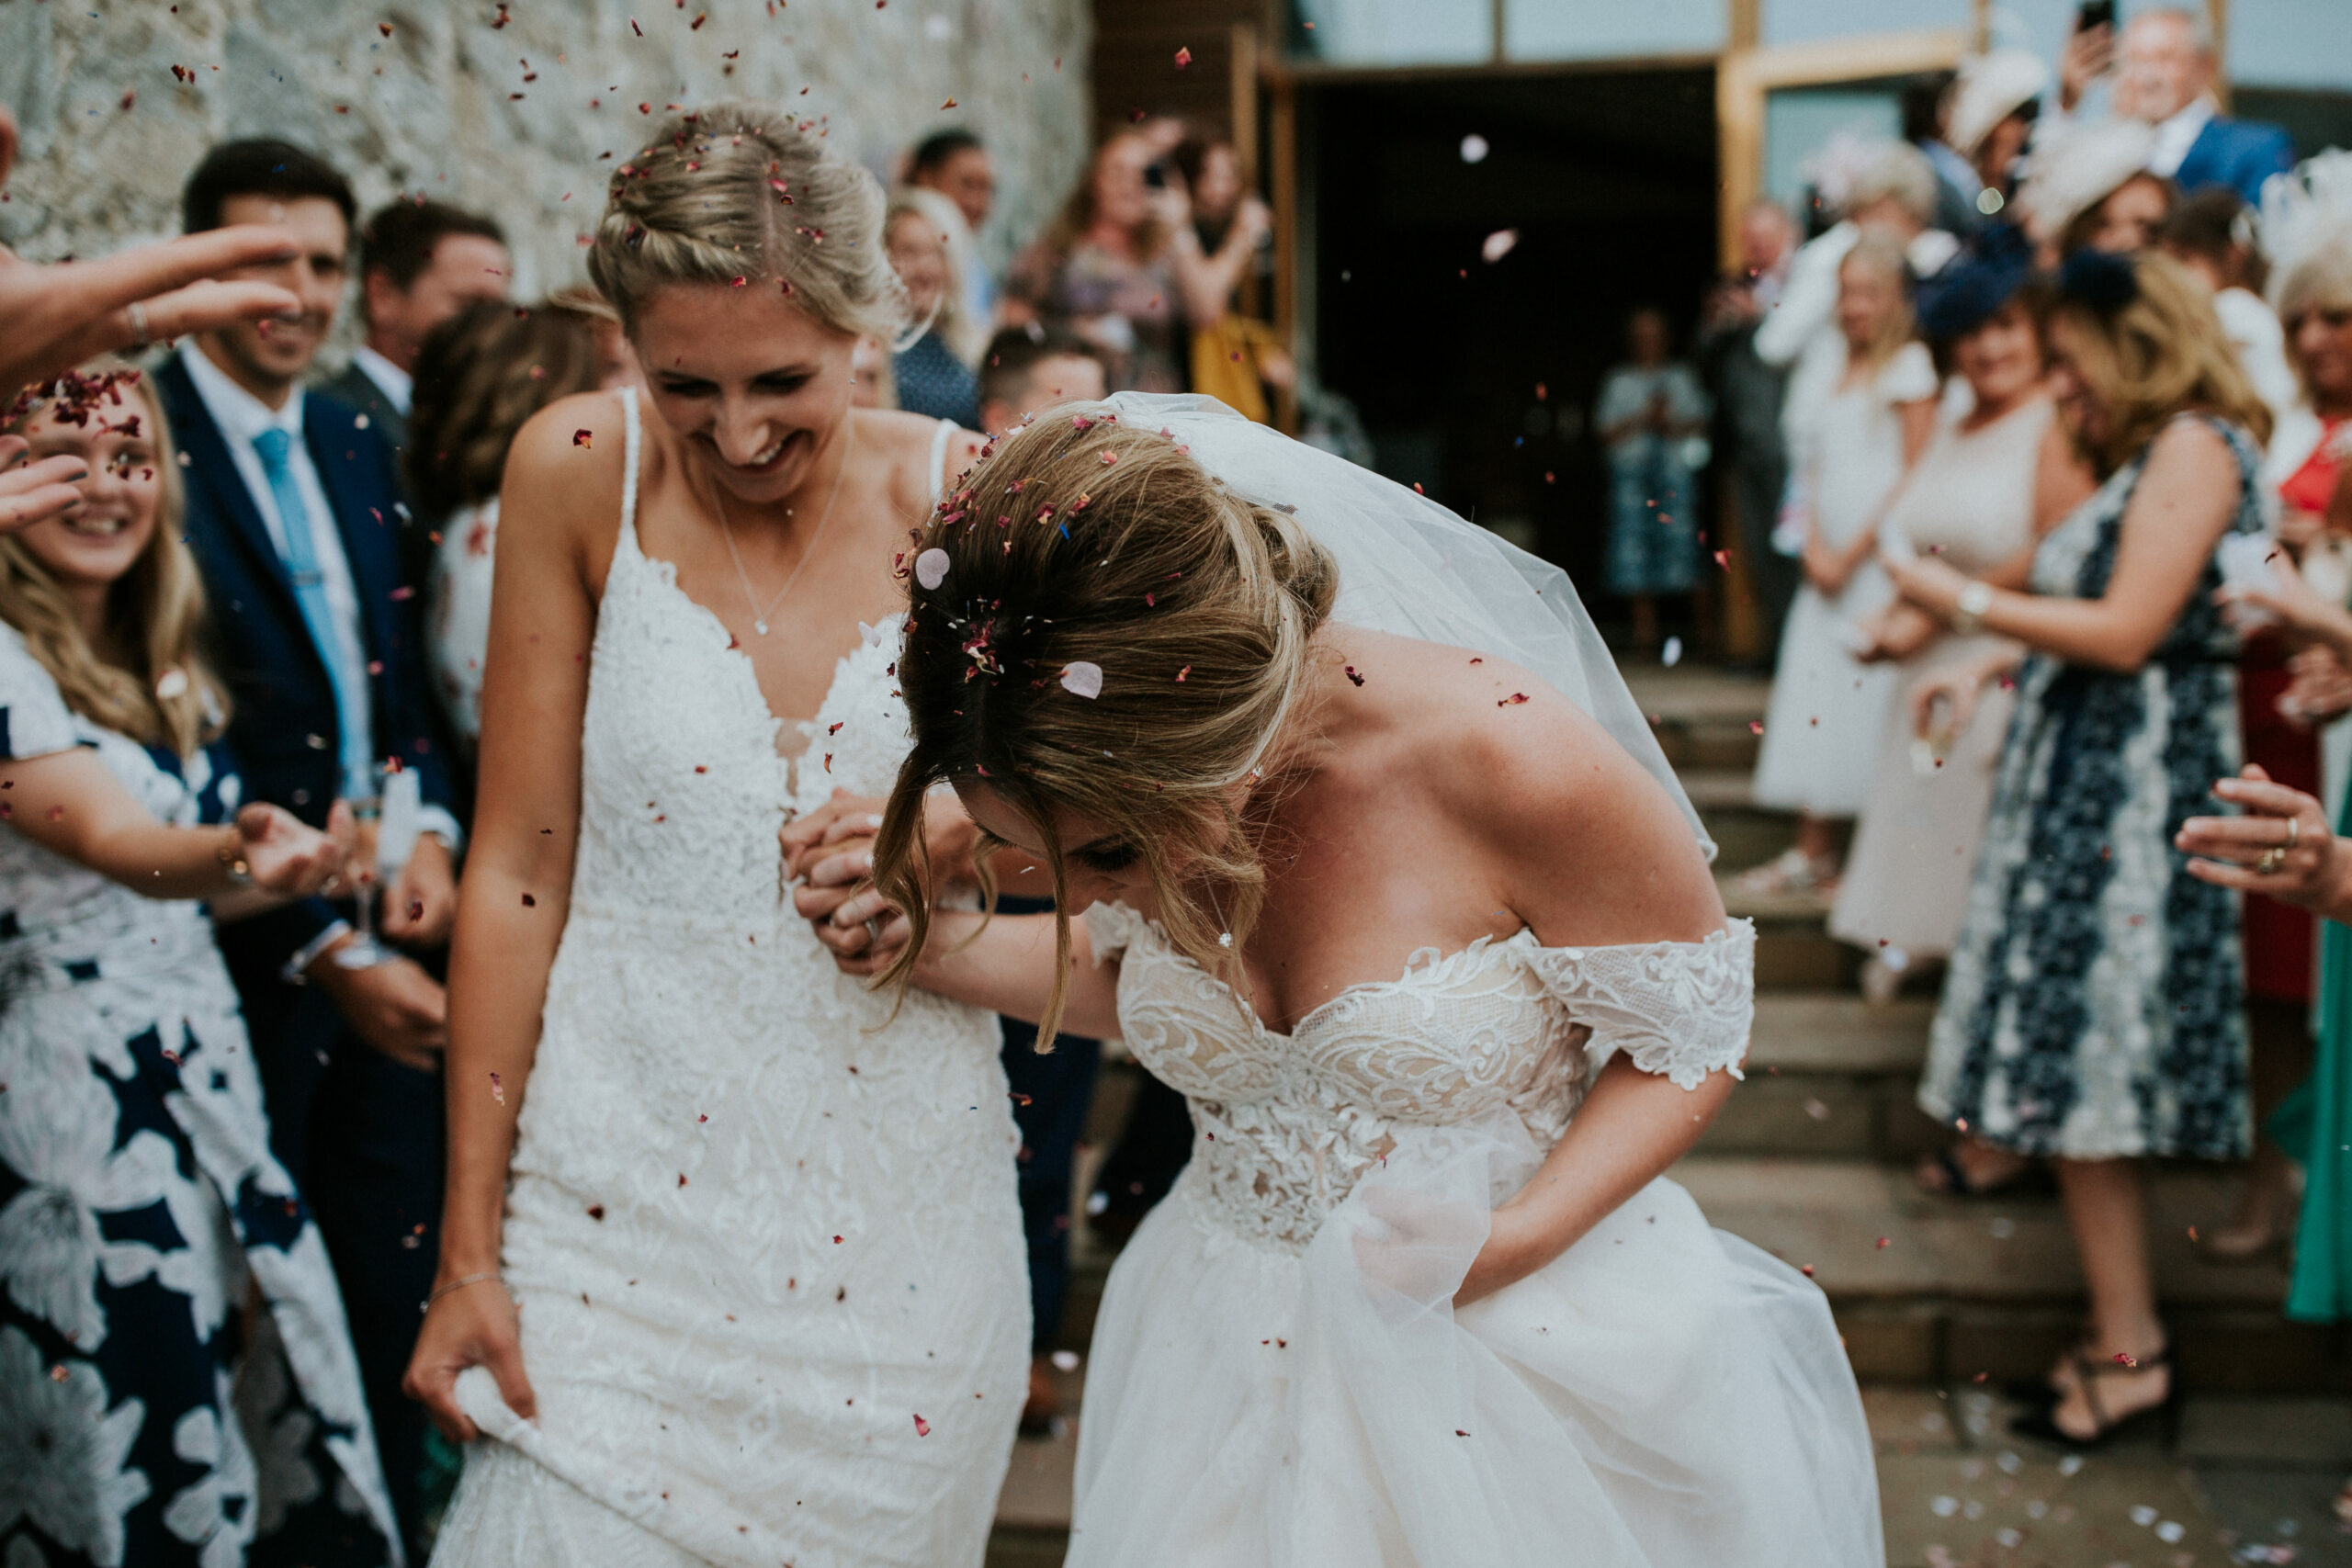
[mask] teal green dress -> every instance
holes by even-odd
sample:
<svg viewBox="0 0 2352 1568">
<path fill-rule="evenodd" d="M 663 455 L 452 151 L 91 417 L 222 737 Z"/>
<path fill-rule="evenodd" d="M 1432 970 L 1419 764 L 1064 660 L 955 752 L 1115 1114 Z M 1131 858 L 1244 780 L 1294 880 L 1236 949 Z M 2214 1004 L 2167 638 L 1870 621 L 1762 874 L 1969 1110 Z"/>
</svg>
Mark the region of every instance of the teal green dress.
<svg viewBox="0 0 2352 1568">
<path fill-rule="evenodd" d="M 2275 1111 L 2267 1127 L 2273 1140 L 2305 1168 L 2306 1189 L 2297 1233 L 2294 1272 L 2284 1313 L 2291 1319 L 2319 1324 L 2352 1320 L 2352 929 L 2332 920 L 2324 922 L 2320 998 L 2315 1062 L 2312 1077 Z M 2338 833 L 2352 833 L 2352 790 L 2348 790 L 2338 821 Z"/>
</svg>

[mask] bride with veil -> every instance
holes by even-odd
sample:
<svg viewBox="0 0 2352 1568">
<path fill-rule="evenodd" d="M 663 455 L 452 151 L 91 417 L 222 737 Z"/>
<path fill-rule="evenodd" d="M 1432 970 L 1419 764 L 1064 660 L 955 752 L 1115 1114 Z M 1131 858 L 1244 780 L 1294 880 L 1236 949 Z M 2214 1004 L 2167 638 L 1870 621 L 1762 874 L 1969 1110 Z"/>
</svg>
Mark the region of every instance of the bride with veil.
<svg viewBox="0 0 2352 1568">
<path fill-rule="evenodd" d="M 1570 1564 L 1582 1568 L 1858 1568 L 1884 1562 L 1869 1438 L 1825 1297 L 1797 1271 L 1709 1225 L 1666 1170 L 1695 1141 L 1738 1077 L 1751 1019 L 1753 928 L 1725 918 L 1706 867 L 1712 847 L 1565 577 L 1407 491 L 1196 400 L 1132 396 L 1057 411 L 1002 441 L 941 503 L 907 555 L 909 605 L 896 666 L 913 735 L 875 845 L 872 886 L 805 889 L 801 907 L 844 969 L 1083 1033 L 1121 1033 L 1145 1066 L 1187 1096 L 1196 1134 L 1191 1164 L 1114 1267 L 1098 1322 L 1081 1430 L 1069 1563 L 1082 1565 Z M 921 841 L 922 800 L 949 784 L 1005 864 L 1033 860 L 1051 875 L 1060 912 L 1014 919 L 935 907 Z"/>
</svg>

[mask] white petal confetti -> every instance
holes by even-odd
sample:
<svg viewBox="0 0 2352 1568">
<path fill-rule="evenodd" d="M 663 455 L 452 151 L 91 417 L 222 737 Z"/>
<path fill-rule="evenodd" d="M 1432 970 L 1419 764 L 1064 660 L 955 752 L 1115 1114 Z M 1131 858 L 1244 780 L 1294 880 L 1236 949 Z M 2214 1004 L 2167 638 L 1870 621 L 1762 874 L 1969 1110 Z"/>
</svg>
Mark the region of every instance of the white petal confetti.
<svg viewBox="0 0 2352 1568">
<path fill-rule="evenodd" d="M 1482 259 L 1489 265 L 1498 263 L 1514 249 L 1519 240 L 1519 230 L 1512 228 L 1495 231 L 1486 237 L 1481 247 Z"/>
<path fill-rule="evenodd" d="M 1461 141 L 1459 151 L 1462 161 L 1466 164 L 1475 164 L 1483 161 L 1487 155 L 1490 149 L 1488 141 L 1481 135 L 1473 133 L 1464 136 Z"/>
<path fill-rule="evenodd" d="M 884 639 L 882 630 L 861 620 L 858 624 L 858 628 L 863 644 L 868 648 L 880 646 Z M 927 588 L 936 584 L 926 584 Z"/>
<path fill-rule="evenodd" d="M 1092 661 L 1072 661 L 1065 667 L 1060 675 L 1060 684 L 1072 694 L 1091 699 L 1098 697 L 1102 689 L 1103 677 L 1102 668 Z"/>
<path fill-rule="evenodd" d="M 950 567 L 950 558 L 944 549 L 933 547 L 925 550 L 919 555 L 915 563 L 915 575 L 922 587 L 927 591 L 936 590 L 944 580 Z"/>
<path fill-rule="evenodd" d="M 189 690 L 189 679 L 185 671 L 177 666 L 169 666 L 161 672 L 155 682 L 155 694 L 159 699 L 169 701 L 184 695 Z"/>
<path fill-rule="evenodd" d="M 1663 644 L 1660 656 L 1662 667 L 1673 668 L 1679 662 L 1683 652 L 1683 646 L 1679 637 L 1668 637 Z"/>
</svg>

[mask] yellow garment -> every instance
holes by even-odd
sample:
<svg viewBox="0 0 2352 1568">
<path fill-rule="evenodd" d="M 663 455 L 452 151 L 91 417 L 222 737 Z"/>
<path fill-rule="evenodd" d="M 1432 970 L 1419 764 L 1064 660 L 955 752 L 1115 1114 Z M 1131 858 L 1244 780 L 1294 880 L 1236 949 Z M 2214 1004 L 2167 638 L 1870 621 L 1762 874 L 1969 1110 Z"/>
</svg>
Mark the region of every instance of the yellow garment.
<svg viewBox="0 0 2352 1568">
<path fill-rule="evenodd" d="M 1254 422 L 1271 424 L 1272 416 L 1260 367 L 1260 354 L 1279 351 L 1278 341 L 1271 325 L 1228 311 L 1211 326 L 1195 330 L 1192 336 L 1192 390 L 1216 399 Z"/>
</svg>

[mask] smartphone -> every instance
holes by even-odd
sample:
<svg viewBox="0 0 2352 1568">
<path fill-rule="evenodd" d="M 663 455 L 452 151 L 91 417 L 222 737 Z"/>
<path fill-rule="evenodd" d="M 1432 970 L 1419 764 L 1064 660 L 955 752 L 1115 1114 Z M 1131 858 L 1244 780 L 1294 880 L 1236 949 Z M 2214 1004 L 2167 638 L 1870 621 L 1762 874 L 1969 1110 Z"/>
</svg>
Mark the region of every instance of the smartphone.
<svg viewBox="0 0 2352 1568">
<path fill-rule="evenodd" d="M 1154 161 L 1147 164 L 1143 172 L 1144 182 L 1149 188 L 1161 189 L 1167 186 L 1167 169 L 1165 164 L 1159 161 Z M 2110 16 L 2112 11 L 2112 0 L 2108 0 Z"/>
<path fill-rule="evenodd" d="M 2098 28 L 2113 28 L 2116 19 L 2116 0 L 2080 0 L 2077 9 L 2075 28 L 2075 33 L 2086 33 Z"/>
</svg>

